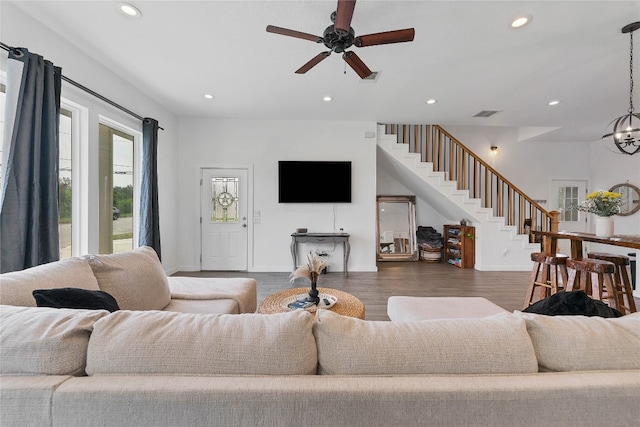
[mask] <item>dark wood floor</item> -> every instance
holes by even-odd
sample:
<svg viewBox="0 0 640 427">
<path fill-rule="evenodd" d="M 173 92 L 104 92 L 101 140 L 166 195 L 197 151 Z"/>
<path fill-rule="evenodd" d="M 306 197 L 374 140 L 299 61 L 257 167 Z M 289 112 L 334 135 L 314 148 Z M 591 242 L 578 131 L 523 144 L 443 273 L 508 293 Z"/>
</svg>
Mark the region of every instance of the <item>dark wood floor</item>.
<svg viewBox="0 0 640 427">
<path fill-rule="evenodd" d="M 484 272 L 471 269 L 461 269 L 445 263 L 403 262 L 380 262 L 378 266 L 378 272 L 351 272 L 347 278 L 342 272 L 333 272 L 321 275 L 318 286 L 332 288 L 351 293 L 362 301 L 365 306 L 367 320 L 389 320 L 386 314 L 387 299 L 393 295 L 416 296 L 479 296 L 484 297 L 510 311 L 521 309 L 524 302 L 530 272 Z M 179 272 L 174 275 L 206 277 L 251 277 L 257 280 L 258 305 L 266 296 L 278 291 L 298 287 L 308 286 L 308 282 L 299 279 L 294 283 L 289 283 L 289 273 L 208 272 Z"/>
</svg>

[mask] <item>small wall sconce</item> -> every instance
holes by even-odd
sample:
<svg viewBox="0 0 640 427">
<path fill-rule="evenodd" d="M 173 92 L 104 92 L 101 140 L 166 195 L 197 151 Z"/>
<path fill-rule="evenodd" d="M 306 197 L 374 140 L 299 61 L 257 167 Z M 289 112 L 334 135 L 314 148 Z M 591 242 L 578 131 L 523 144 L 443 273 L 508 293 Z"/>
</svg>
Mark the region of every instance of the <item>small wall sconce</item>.
<svg viewBox="0 0 640 427">
<path fill-rule="evenodd" d="M 496 155 L 498 151 L 498 147 L 494 145 L 490 147 L 491 153 L 494 157 Z"/>
</svg>

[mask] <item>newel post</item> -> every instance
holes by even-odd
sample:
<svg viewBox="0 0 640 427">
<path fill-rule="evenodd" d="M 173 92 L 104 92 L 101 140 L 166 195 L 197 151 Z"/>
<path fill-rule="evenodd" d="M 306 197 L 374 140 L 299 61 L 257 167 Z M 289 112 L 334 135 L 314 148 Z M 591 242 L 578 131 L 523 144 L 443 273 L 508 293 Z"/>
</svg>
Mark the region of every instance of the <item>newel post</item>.
<svg viewBox="0 0 640 427">
<path fill-rule="evenodd" d="M 549 212 L 551 221 L 550 222 L 550 231 L 553 232 L 557 232 L 558 228 L 560 212 L 555 210 Z"/>
</svg>

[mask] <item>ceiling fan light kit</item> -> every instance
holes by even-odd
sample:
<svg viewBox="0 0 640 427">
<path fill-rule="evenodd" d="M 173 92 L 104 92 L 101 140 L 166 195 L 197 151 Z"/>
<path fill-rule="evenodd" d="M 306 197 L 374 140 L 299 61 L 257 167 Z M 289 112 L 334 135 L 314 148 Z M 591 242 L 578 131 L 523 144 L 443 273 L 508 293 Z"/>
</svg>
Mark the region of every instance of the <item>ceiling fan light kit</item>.
<svg viewBox="0 0 640 427">
<path fill-rule="evenodd" d="M 363 80 L 373 73 L 354 51 L 347 51 L 352 45 L 359 48 L 378 45 L 413 41 L 415 33 L 413 28 L 370 34 L 356 37 L 355 32 L 351 26 L 356 0 L 338 0 L 336 11 L 332 13 L 330 18 L 333 23 L 324 30 L 323 37 L 271 25 L 266 26 L 266 31 L 271 33 L 298 38 L 324 44 L 330 50 L 320 53 L 294 72 L 302 75 L 329 56 L 332 52 L 341 53 L 344 60 Z"/>
<path fill-rule="evenodd" d="M 640 152 L 640 114 L 634 113 L 633 98 L 633 32 L 640 28 L 640 21 L 626 25 L 621 29 L 622 33 L 630 33 L 630 80 L 629 103 L 629 108 L 626 114 L 615 119 L 607 126 L 607 130 L 602 137 L 604 143 L 607 149 L 612 141 L 619 153 L 632 155 Z"/>
</svg>

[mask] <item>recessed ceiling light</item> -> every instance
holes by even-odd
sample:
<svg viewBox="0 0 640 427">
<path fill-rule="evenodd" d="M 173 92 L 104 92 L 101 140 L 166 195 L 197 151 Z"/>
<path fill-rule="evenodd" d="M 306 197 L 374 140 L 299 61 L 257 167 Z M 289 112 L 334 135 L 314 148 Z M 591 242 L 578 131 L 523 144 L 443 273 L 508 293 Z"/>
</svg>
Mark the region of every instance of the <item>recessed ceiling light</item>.
<svg viewBox="0 0 640 427">
<path fill-rule="evenodd" d="M 433 104 L 437 103 L 437 100 L 435 99 L 429 99 L 425 102 L 428 104 Z"/>
<path fill-rule="evenodd" d="M 511 23 L 511 27 L 514 28 L 520 28 L 526 25 L 531 22 L 532 18 L 529 14 L 525 16 L 521 16 L 514 19 Z"/>
<path fill-rule="evenodd" d="M 323 101 L 328 102 L 332 101 L 332 97 L 328 96 L 324 96 L 323 99 Z"/>
<path fill-rule="evenodd" d="M 204 97 L 204 98 L 209 99 L 210 99 L 210 100 L 215 98 L 214 95 L 209 94 L 205 94 Z"/>
<path fill-rule="evenodd" d="M 119 8 L 120 12 L 122 13 L 128 17 L 135 18 L 139 18 L 142 14 L 140 10 L 134 6 L 128 3 L 120 3 Z"/>
<path fill-rule="evenodd" d="M 554 106 L 559 104 L 561 102 L 558 100 L 553 100 L 549 102 L 548 103 L 549 106 Z"/>
</svg>

